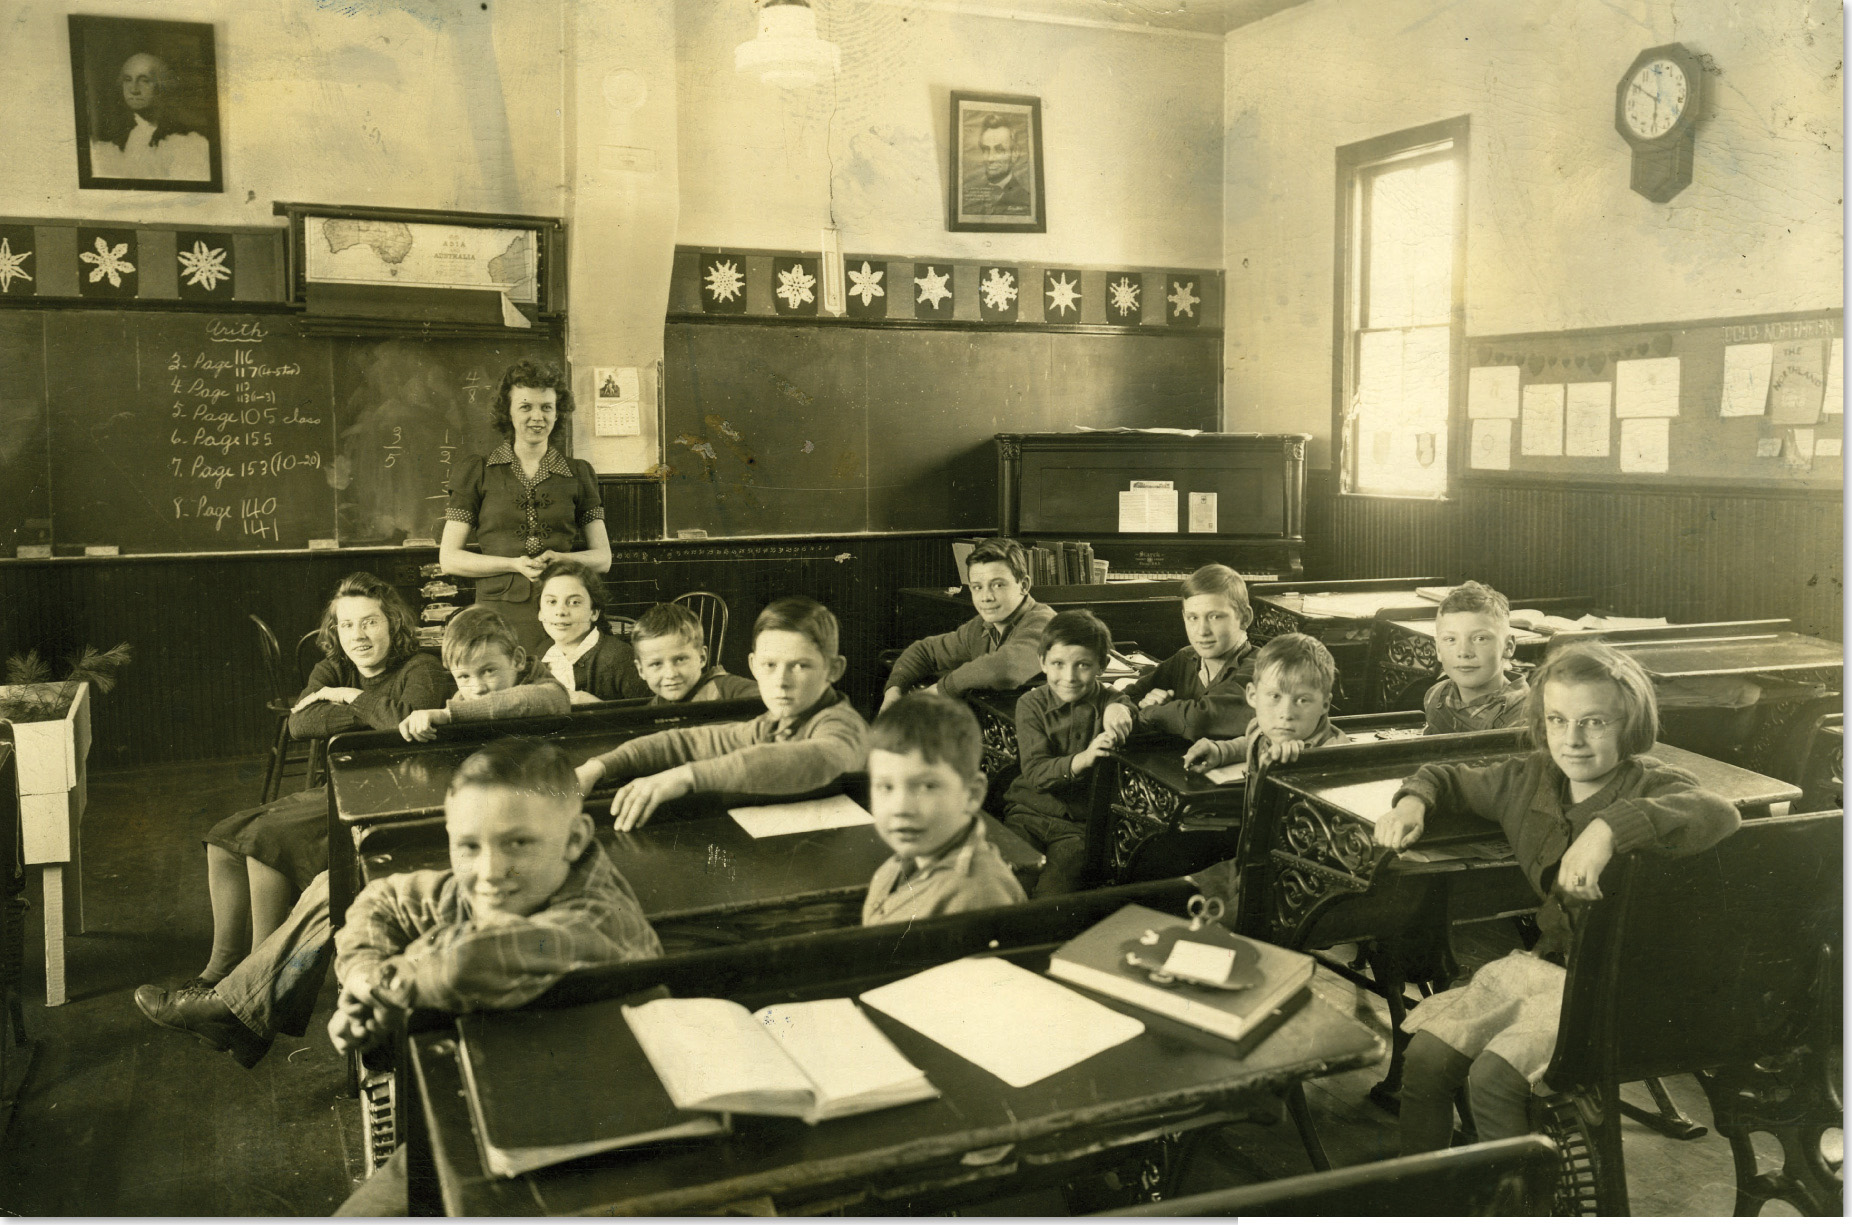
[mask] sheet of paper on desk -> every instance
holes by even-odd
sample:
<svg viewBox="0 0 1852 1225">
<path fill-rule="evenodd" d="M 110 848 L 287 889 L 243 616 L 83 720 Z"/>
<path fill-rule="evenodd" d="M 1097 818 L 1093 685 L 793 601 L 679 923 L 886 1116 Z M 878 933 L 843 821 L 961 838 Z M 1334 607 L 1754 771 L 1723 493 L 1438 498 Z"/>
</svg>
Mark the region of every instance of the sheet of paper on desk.
<svg viewBox="0 0 1852 1225">
<path fill-rule="evenodd" d="M 944 964 L 861 994 L 860 1000 L 1015 1087 L 1025 1087 L 1140 1035 L 1145 1027 L 1141 1021 L 1096 1002 L 1035 973 L 998 958 L 972 957 Z"/>
<path fill-rule="evenodd" d="M 822 799 L 799 801 L 787 804 L 729 809 L 730 815 L 753 838 L 763 838 L 815 832 L 830 829 L 872 824 L 872 815 L 845 794 Z"/>
<path fill-rule="evenodd" d="M 1208 771 L 1203 775 L 1207 780 L 1218 785 L 1225 785 L 1241 781 L 1246 777 L 1246 765 L 1244 761 Z"/>
<path fill-rule="evenodd" d="M 1373 822 L 1391 809 L 1394 796 L 1402 781 L 1399 777 L 1318 790 L 1317 799 L 1325 805 L 1338 807 L 1366 820 Z"/>
</svg>

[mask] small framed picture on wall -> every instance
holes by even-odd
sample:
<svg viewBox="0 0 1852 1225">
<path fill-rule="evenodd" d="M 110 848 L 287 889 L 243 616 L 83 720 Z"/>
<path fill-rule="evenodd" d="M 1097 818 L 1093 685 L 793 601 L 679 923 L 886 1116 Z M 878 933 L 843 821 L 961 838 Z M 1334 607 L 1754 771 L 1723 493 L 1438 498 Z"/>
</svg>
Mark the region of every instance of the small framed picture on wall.
<svg viewBox="0 0 1852 1225">
<path fill-rule="evenodd" d="M 74 125 L 80 189 L 214 192 L 223 192 L 214 28 L 211 24 L 78 15 L 68 16 L 73 81 Z"/>
<path fill-rule="evenodd" d="M 1044 233 L 1046 229 L 1045 183 L 1040 100 L 1033 97 L 952 91 L 952 148 L 948 229 L 954 231 Z"/>
</svg>

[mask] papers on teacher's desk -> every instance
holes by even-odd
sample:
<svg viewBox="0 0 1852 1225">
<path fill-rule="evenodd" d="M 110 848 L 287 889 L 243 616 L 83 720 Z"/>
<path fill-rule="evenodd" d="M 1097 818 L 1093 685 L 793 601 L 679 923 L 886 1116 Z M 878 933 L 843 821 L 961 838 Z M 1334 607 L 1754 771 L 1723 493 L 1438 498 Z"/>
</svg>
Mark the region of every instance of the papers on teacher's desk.
<svg viewBox="0 0 1852 1225">
<path fill-rule="evenodd" d="M 809 833 L 872 823 L 872 815 L 846 795 L 836 795 L 822 799 L 800 801 L 784 804 L 730 809 L 729 814 L 754 839 Z"/>
<path fill-rule="evenodd" d="M 1018 1089 L 1032 1084 L 1142 1034 L 1143 1023 L 1000 958 L 972 957 L 939 966 L 861 994 L 861 1003 L 884 1013 Z"/>
</svg>

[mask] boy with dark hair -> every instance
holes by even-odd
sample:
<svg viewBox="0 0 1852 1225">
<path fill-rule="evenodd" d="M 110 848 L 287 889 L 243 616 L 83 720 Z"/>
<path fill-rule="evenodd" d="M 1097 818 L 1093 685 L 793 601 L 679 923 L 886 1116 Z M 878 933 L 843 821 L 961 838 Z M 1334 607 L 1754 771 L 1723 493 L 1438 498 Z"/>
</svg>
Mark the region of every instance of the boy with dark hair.
<svg viewBox="0 0 1852 1225">
<path fill-rule="evenodd" d="M 879 834 L 896 854 L 879 868 L 871 882 L 862 913 L 863 924 L 901 922 L 1022 902 L 1026 898 L 1012 871 L 989 840 L 980 810 L 988 786 L 982 770 L 982 734 L 972 713 L 963 703 L 938 695 L 912 693 L 879 714 L 870 731 L 868 767 L 872 816 Z"/>
<path fill-rule="evenodd" d="M 688 607 L 675 603 L 660 603 L 651 607 L 635 622 L 630 637 L 638 673 L 653 695 L 648 703 L 652 706 L 695 701 L 734 700 L 758 696 L 758 686 L 751 678 L 733 676 L 716 662 L 710 667 L 700 621 Z"/>
<path fill-rule="evenodd" d="M 1008 691 L 1029 683 L 1040 671 L 1041 634 L 1055 613 L 1028 595 L 1031 584 L 1028 557 L 1021 544 L 1006 538 L 993 538 L 979 543 L 966 560 L 969 588 L 977 615 L 954 631 L 917 640 L 903 651 L 886 680 L 883 710 L 930 676 L 939 678 L 927 690 L 956 698 L 973 689 Z"/>
<path fill-rule="evenodd" d="M 489 606 L 471 606 L 460 611 L 445 625 L 441 658 L 456 684 L 456 692 L 443 707 L 413 711 L 400 722 L 398 730 L 406 740 L 429 741 L 436 738 L 435 728 L 452 723 L 567 713 L 571 707 L 565 690 L 539 659 L 530 657 L 502 616 Z"/>
<path fill-rule="evenodd" d="M 812 791 L 865 766 L 867 725 L 846 698 L 831 687 L 845 671 L 846 661 L 838 652 L 839 628 L 834 614 L 808 597 L 784 597 L 769 604 L 756 619 L 750 664 L 767 712 L 752 720 L 671 729 L 633 739 L 577 768 L 577 780 L 587 795 L 606 774 L 628 777 L 611 802 L 616 830 L 627 831 L 643 825 L 661 803 L 697 791 L 790 795 Z"/>
<path fill-rule="evenodd" d="M 1185 753 L 1186 769 L 1204 771 L 1245 761 L 1249 770 L 1278 761 L 1294 761 L 1305 748 L 1347 743 L 1349 738 L 1329 721 L 1329 707 L 1337 673 L 1334 659 L 1324 645 L 1308 635 L 1295 633 L 1276 636 L 1260 649 L 1254 660 L 1254 680 L 1247 688 L 1248 700 L 1256 715 L 1245 735 L 1231 740 L 1198 739 Z"/>
<path fill-rule="evenodd" d="M 1021 773 L 1005 793 L 1005 825 L 1047 856 L 1034 891 L 1037 898 L 1076 890 L 1080 885 L 1086 862 L 1088 772 L 1101 756 L 1124 741 L 1134 725 L 1133 706 L 1125 696 L 1106 688 L 1100 680 L 1110 649 L 1110 630 L 1089 610 L 1073 610 L 1053 617 L 1043 635 L 1042 666 L 1047 682 L 1020 698 L 1015 715 Z"/>
<path fill-rule="evenodd" d="M 1189 644 L 1124 691 L 1138 705 L 1140 723 L 1188 739 L 1237 736 L 1245 731 L 1254 714 L 1245 697 L 1245 688 L 1252 680 L 1255 649 L 1246 635 L 1254 616 L 1244 580 L 1226 565 L 1210 564 L 1200 568 L 1183 581 L 1181 611 Z"/>
<path fill-rule="evenodd" d="M 1507 598 L 1488 586 L 1470 580 L 1451 590 L 1438 606 L 1435 627 L 1436 653 L 1444 675 L 1424 696 L 1425 734 L 1483 731 L 1524 725 L 1530 687 L 1525 677 L 1507 670 L 1516 647 Z"/>
</svg>

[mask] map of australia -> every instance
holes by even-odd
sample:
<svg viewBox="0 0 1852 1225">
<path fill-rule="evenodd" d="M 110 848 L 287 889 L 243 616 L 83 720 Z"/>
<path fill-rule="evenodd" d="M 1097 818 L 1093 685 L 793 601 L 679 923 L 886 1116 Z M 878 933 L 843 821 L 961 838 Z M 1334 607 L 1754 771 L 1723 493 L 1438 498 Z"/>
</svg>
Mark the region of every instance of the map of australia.
<svg viewBox="0 0 1852 1225">
<path fill-rule="evenodd" d="M 509 228 L 405 222 L 382 219 L 315 217 L 304 217 L 304 247 L 308 280 L 332 283 L 499 290 L 515 302 L 535 302 L 537 286 L 537 249 L 533 231 Z"/>
</svg>

